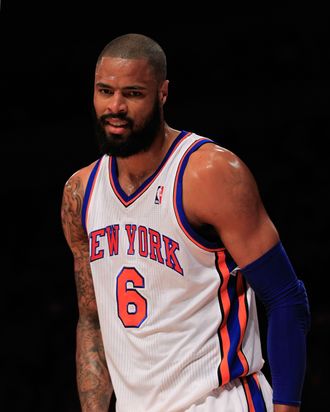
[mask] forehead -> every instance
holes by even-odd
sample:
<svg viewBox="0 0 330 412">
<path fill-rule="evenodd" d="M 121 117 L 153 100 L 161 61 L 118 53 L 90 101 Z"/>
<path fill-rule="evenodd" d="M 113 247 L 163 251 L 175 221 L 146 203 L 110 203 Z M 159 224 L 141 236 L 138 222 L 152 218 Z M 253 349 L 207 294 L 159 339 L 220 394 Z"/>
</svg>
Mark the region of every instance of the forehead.
<svg viewBox="0 0 330 412">
<path fill-rule="evenodd" d="M 103 57 L 99 63 L 96 68 L 95 74 L 95 78 L 96 82 L 111 82 L 116 81 L 143 82 L 150 82 L 151 80 L 155 80 L 155 76 L 150 65 L 146 59 L 127 59 L 116 57 Z"/>
</svg>

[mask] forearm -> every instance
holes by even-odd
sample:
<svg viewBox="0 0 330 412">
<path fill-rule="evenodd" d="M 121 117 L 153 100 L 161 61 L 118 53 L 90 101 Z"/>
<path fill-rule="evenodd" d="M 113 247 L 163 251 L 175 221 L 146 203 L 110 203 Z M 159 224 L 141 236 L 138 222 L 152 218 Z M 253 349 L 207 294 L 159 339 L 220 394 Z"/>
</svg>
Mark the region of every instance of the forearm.
<svg viewBox="0 0 330 412">
<path fill-rule="evenodd" d="M 76 355 L 77 383 L 82 412 L 108 412 L 111 397 L 113 390 L 109 374 L 106 363 L 103 345 L 100 330 L 89 323 L 79 321 L 77 327 L 77 346 Z"/>
<path fill-rule="evenodd" d="M 241 271 L 266 307 L 268 318 L 267 351 L 270 368 L 273 391 L 273 404 L 283 405 L 282 409 L 275 409 L 276 412 L 297 411 L 301 401 L 306 365 L 306 337 L 310 324 L 310 315 L 308 299 L 303 282 L 298 279 L 281 243 L 279 243 L 256 261 L 250 264 Z M 290 405 L 291 409 L 283 409 L 285 405 Z"/>
</svg>

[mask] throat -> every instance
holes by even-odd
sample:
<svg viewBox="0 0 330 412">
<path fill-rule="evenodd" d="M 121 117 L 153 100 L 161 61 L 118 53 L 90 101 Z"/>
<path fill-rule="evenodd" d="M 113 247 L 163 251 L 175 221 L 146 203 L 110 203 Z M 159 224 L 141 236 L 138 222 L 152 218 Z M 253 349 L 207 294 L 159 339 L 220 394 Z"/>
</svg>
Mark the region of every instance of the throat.
<svg viewBox="0 0 330 412">
<path fill-rule="evenodd" d="M 153 171 L 148 171 L 150 172 L 145 172 L 138 175 L 134 174 L 135 175 L 127 175 L 119 177 L 119 183 L 123 191 L 129 196 L 131 195 L 138 190 L 141 186 L 153 173 Z"/>
<path fill-rule="evenodd" d="M 154 174 L 160 165 L 164 155 L 163 150 L 159 149 L 157 153 L 150 151 L 147 153 L 140 153 L 128 158 L 116 158 L 117 167 L 116 170 L 119 184 L 124 192 L 129 196 L 139 189 L 148 178 Z"/>
<path fill-rule="evenodd" d="M 181 133 L 177 130 L 167 128 L 163 135 L 158 136 L 148 151 L 135 154 L 126 158 L 116 158 L 116 172 L 119 184 L 128 197 L 138 190 L 146 181 L 150 177 L 157 171 L 170 148 L 173 141 Z"/>
</svg>

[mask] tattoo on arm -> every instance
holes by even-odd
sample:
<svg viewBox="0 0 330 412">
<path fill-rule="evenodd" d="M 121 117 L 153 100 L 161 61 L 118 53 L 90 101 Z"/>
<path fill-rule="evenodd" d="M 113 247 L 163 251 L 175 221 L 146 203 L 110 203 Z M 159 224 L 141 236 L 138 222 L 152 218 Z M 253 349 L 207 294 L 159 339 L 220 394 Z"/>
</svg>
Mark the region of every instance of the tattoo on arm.
<svg viewBox="0 0 330 412">
<path fill-rule="evenodd" d="M 73 176 L 67 182 L 64 189 L 62 201 L 61 214 L 63 231 L 67 241 L 70 247 L 73 248 L 76 242 L 79 246 L 82 241 L 85 236 L 82 228 L 81 221 L 81 217 L 83 198 L 84 193 L 83 186 L 80 178 Z M 78 246 L 77 253 L 79 250 Z"/>
<path fill-rule="evenodd" d="M 112 387 L 106 363 L 100 330 L 96 328 L 94 324 L 79 321 L 77 328 L 77 350 L 76 354 L 77 376 L 77 381 L 81 405 L 84 412 L 95 411 L 102 411 L 107 412 L 109 407 L 112 391 Z"/>
<path fill-rule="evenodd" d="M 83 184 L 79 176 L 74 175 L 68 181 L 65 186 L 62 199 L 61 216 L 64 234 L 74 256 L 74 267 L 79 313 L 79 318 L 77 326 L 77 340 L 76 359 L 78 391 L 83 412 L 97 411 L 102 412 L 108 412 L 112 390 L 112 386 L 107 367 L 97 312 L 97 308 L 89 260 L 88 238 L 82 227 L 81 216 L 84 192 Z"/>
</svg>

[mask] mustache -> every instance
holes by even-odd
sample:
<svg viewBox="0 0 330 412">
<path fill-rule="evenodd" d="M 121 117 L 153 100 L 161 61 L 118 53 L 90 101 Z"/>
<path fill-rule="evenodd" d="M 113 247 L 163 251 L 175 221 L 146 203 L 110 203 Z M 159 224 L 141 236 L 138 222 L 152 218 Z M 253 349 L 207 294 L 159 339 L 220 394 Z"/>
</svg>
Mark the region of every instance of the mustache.
<svg viewBox="0 0 330 412">
<path fill-rule="evenodd" d="M 125 121 L 129 124 L 127 125 L 132 125 L 133 121 L 123 113 L 118 113 L 120 114 L 109 114 L 101 115 L 99 118 L 99 120 L 102 125 L 106 125 L 107 121 L 110 119 L 124 120 Z"/>
</svg>

